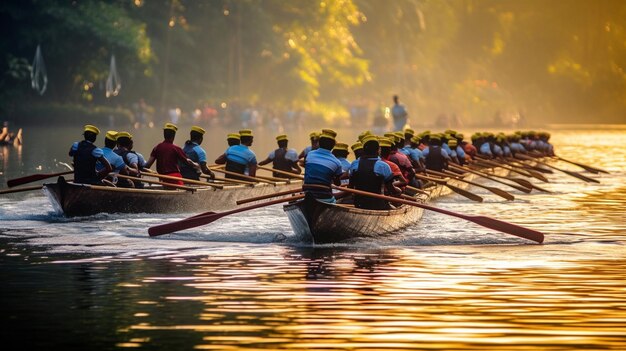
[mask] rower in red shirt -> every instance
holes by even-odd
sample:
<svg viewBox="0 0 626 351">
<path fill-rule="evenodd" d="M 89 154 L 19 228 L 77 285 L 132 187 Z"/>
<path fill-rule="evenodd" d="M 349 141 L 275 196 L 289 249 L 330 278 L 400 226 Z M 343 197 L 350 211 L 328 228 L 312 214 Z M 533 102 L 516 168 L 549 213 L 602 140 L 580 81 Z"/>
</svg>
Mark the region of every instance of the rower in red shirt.
<svg viewBox="0 0 626 351">
<path fill-rule="evenodd" d="M 165 123 L 163 131 L 164 141 L 155 146 L 150 155 L 150 157 L 145 166 L 145 168 L 150 168 L 156 160 L 157 173 L 179 178 L 183 178 L 181 174 L 178 164 L 179 161 L 187 164 L 195 168 L 199 169 L 199 165 L 189 159 L 181 148 L 173 144 L 177 130 L 177 126 L 171 123 Z M 165 182 L 180 185 L 184 185 L 183 181 L 162 179 L 162 181 Z"/>
</svg>

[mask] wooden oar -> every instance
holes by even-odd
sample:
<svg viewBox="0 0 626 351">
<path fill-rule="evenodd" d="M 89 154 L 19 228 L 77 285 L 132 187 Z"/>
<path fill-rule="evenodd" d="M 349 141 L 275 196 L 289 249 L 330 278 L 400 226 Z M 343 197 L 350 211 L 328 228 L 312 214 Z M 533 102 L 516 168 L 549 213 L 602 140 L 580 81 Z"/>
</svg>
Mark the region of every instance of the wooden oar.
<svg viewBox="0 0 626 351">
<path fill-rule="evenodd" d="M 528 160 L 531 160 L 538 163 L 562 172 L 567 174 L 571 176 L 582 180 L 586 182 L 590 182 L 599 183 L 601 182 L 597 180 L 583 175 L 573 171 L 570 171 L 556 167 L 544 162 L 538 160 L 532 157 L 521 154 L 517 154 L 516 157 L 517 158 Z"/>
<path fill-rule="evenodd" d="M 491 174 L 491 176 L 503 179 L 512 181 L 530 190 L 535 189 L 539 191 L 548 193 L 552 193 L 552 192 L 533 183 L 525 179 L 509 176 L 502 176 L 495 174 Z"/>
<path fill-rule="evenodd" d="M 517 167 L 521 167 L 528 170 L 528 169 L 539 172 L 549 174 L 553 174 L 554 172 L 550 169 L 545 168 L 537 166 L 530 165 L 523 163 L 516 159 L 510 158 L 505 158 L 505 159 L 509 165 Z"/>
<path fill-rule="evenodd" d="M 276 193 L 259 196 L 251 198 L 243 199 L 236 201 L 236 204 L 239 205 L 266 199 L 281 196 L 294 194 L 302 192 L 302 191 L 301 187 L 300 189 L 294 189 Z"/>
<path fill-rule="evenodd" d="M 609 172 L 605 170 L 587 165 L 580 163 L 568 160 L 565 159 L 559 156 L 555 156 L 556 158 L 560 160 L 580 167 L 592 173 L 596 174 L 600 172 L 604 173 L 609 174 Z"/>
<path fill-rule="evenodd" d="M 6 194 L 20 192 L 36 190 L 41 189 L 44 187 L 41 185 L 35 185 L 33 186 L 24 187 L 18 188 L 8 189 L 0 190 L 0 194 Z"/>
<path fill-rule="evenodd" d="M 281 170 L 279 170 L 263 166 L 257 166 L 257 168 L 281 174 L 286 175 L 292 178 L 300 179 L 304 180 L 304 176 L 297 174 Z"/>
<path fill-rule="evenodd" d="M 227 182 L 236 184 L 255 185 L 256 183 L 248 181 L 241 180 L 229 178 L 219 177 L 215 177 L 212 179 L 219 181 Z M 202 174 L 201 173 L 200 177 L 206 179 L 210 180 L 211 179 L 209 176 Z"/>
<path fill-rule="evenodd" d="M 478 202 L 482 202 L 483 198 L 471 192 L 457 187 L 449 184 L 445 180 L 433 178 L 426 176 L 415 174 L 416 178 L 433 182 L 447 187 L 453 191 L 471 200 Z"/>
<path fill-rule="evenodd" d="M 35 174 L 19 178 L 8 180 L 7 183 L 8 187 L 12 187 L 24 184 L 53 177 L 65 175 L 73 173 L 75 171 L 67 171 L 63 172 L 44 174 Z"/>
<path fill-rule="evenodd" d="M 508 183 L 495 178 L 487 174 L 470 168 L 449 163 L 449 167 L 450 167 L 466 172 L 472 173 L 493 181 L 510 187 L 525 193 L 530 193 L 532 190 L 532 188 L 517 185 Z M 507 179 L 509 178 L 504 178 Z"/>
<path fill-rule="evenodd" d="M 530 240 L 540 243 L 544 242 L 544 236 L 541 232 L 484 216 L 476 216 L 466 215 L 427 205 L 418 202 L 401 199 L 373 193 L 358 190 L 349 188 L 341 188 L 341 190 L 364 196 L 368 196 L 396 203 L 400 203 L 421 208 L 459 218 L 478 224 L 485 227 Z M 340 188 L 338 187 L 333 185 L 332 188 Z"/>
<path fill-rule="evenodd" d="M 219 172 L 224 174 L 231 175 L 244 179 L 250 180 L 250 181 L 266 183 L 274 185 L 277 185 L 277 182 L 264 179 L 256 177 L 253 177 L 241 174 L 234 172 L 232 172 L 217 168 L 212 168 L 211 170 L 215 172 Z"/>
<path fill-rule="evenodd" d="M 479 157 L 480 161 L 479 162 L 497 167 L 501 167 L 507 169 L 511 171 L 527 177 L 532 177 L 540 180 L 544 182 L 549 182 L 547 178 L 538 172 L 527 170 L 522 169 L 518 167 L 514 167 L 510 166 L 504 162 L 496 162 Z"/>
<path fill-rule="evenodd" d="M 128 179 L 130 180 L 144 182 L 146 183 L 162 185 L 167 187 L 171 187 L 184 190 L 191 191 L 193 192 L 197 190 L 197 188 L 189 187 L 176 184 L 169 183 L 157 181 L 148 180 L 143 178 L 139 178 L 125 175 L 118 174 L 114 174 L 119 178 Z M 172 177 L 179 181 L 182 178 Z"/>
<path fill-rule="evenodd" d="M 171 233 L 199 226 L 205 225 L 225 216 L 272 205 L 285 202 L 297 200 L 304 198 L 304 195 L 297 195 L 299 196 L 288 197 L 253 205 L 219 213 L 213 212 L 207 212 L 188 218 L 174 222 L 164 224 L 155 226 L 149 228 L 148 232 L 150 236 L 157 236 Z"/>
<path fill-rule="evenodd" d="M 535 178 L 539 179 L 545 182 L 549 182 L 549 180 L 540 172 L 534 170 L 532 166 L 521 164 L 523 165 L 518 165 L 513 163 L 509 161 L 506 158 L 498 160 L 512 167 L 516 167 L 525 171 Z"/>
<path fill-rule="evenodd" d="M 448 176 L 463 182 L 479 187 L 486 189 L 495 194 L 512 202 L 515 198 L 513 195 L 501 189 L 484 185 L 464 179 L 462 176 L 458 176 L 449 171 L 446 173 L 441 173 L 436 171 L 428 170 L 427 169 L 427 173 L 431 173 L 437 175 L 445 177 Z"/>
<path fill-rule="evenodd" d="M 180 181 L 184 182 L 184 183 L 197 185 L 213 187 L 214 188 L 222 189 L 225 187 L 222 185 L 218 185 L 201 181 L 189 179 L 170 176 L 154 173 L 144 173 L 141 175 L 145 176 L 156 177 L 156 178 L 173 180 Z M 141 178 L 136 178 L 139 179 L 143 179 Z M 165 183 L 168 184 L 172 184 L 170 183 Z"/>
</svg>

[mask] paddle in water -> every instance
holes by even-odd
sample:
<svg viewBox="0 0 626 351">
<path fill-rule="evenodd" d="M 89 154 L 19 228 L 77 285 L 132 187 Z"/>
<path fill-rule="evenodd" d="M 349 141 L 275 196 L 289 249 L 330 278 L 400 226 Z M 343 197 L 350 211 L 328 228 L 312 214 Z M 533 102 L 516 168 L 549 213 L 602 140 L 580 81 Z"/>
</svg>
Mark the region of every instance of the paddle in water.
<svg viewBox="0 0 626 351">
<path fill-rule="evenodd" d="M 400 203 L 413 206 L 459 218 L 478 224 L 485 227 L 540 243 L 544 242 L 544 233 L 510 223 L 484 216 L 476 216 L 466 215 L 450 211 L 416 202 L 363 191 L 349 188 L 340 188 L 333 185 L 333 188 L 338 189 L 355 194 L 372 197 L 396 203 Z"/>
<path fill-rule="evenodd" d="M 207 212 L 200 214 L 178 221 L 155 226 L 149 228 L 148 232 L 150 236 L 157 236 L 171 233 L 208 224 L 225 216 L 276 204 L 304 198 L 304 195 L 299 195 L 297 196 L 283 198 L 266 202 L 219 213 L 213 212 Z"/>
</svg>

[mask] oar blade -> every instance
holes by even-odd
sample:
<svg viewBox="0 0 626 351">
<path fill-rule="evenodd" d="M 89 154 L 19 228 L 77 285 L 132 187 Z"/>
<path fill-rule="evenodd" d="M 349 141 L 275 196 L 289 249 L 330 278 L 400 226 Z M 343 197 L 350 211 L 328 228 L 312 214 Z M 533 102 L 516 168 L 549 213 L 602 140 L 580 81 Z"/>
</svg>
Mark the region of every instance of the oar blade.
<svg viewBox="0 0 626 351">
<path fill-rule="evenodd" d="M 573 177 L 575 177 L 582 180 L 586 182 L 600 183 L 601 182 L 597 180 L 589 177 L 587 177 L 579 173 L 571 171 L 565 170 L 561 170 L 565 173 L 568 174 Z"/>
<path fill-rule="evenodd" d="M 465 197 L 473 201 L 479 202 L 483 202 L 483 198 L 480 196 L 468 191 L 449 184 L 446 184 L 446 186 L 456 193 Z"/>
<path fill-rule="evenodd" d="M 506 233 L 526 239 L 534 241 L 538 243 L 543 243 L 544 239 L 544 234 L 538 231 L 516 225 L 511 223 L 505 222 L 488 217 L 482 216 L 468 216 L 468 220 L 485 227 L 498 231 Z"/>
<path fill-rule="evenodd" d="M 223 213 L 216 213 L 198 216 L 196 216 L 178 221 L 159 225 L 153 226 L 148 229 L 149 236 L 153 237 L 171 233 L 204 225 L 211 223 L 224 216 L 228 214 L 228 211 Z"/>
<path fill-rule="evenodd" d="M 515 199 L 515 197 L 511 194 L 501 189 L 494 187 L 486 187 L 488 190 L 497 195 L 509 201 L 514 201 Z"/>
</svg>

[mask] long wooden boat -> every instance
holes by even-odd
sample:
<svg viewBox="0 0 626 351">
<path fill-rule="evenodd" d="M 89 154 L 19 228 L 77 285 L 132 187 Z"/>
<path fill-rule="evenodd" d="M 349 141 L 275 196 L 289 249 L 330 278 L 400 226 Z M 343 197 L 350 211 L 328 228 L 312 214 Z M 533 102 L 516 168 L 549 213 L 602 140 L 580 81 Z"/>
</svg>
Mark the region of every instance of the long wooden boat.
<svg viewBox="0 0 626 351">
<path fill-rule="evenodd" d="M 302 183 L 300 180 L 292 180 L 288 182 L 280 182 L 276 185 L 261 183 L 250 185 L 224 185 L 222 189 L 208 187 L 197 187 L 193 192 L 185 190 L 166 190 L 161 187 L 138 189 L 119 188 L 66 182 L 62 176 L 57 182 L 43 185 L 44 192 L 50 200 L 56 212 L 69 217 L 93 215 L 99 213 L 176 213 L 218 211 L 229 210 L 235 208 L 237 200 L 269 194 L 301 187 Z"/>
<path fill-rule="evenodd" d="M 354 238 L 378 237 L 392 233 L 416 223 L 420 220 L 423 214 L 423 208 L 403 205 L 395 209 L 387 210 L 369 210 L 357 208 L 351 205 L 343 204 L 340 199 L 337 204 L 326 203 L 307 197 L 304 199 L 286 204 L 283 208 L 296 235 L 306 238 L 310 238 L 315 243 L 319 244 L 339 242 Z M 424 189 L 429 193 L 415 196 L 416 201 L 423 203 L 433 199 L 451 194 L 451 190 L 443 185 L 430 184 Z M 501 167 L 483 169 L 489 173 L 504 176 L 508 175 L 509 170 Z M 465 189 L 470 186 L 466 183 L 451 178 L 448 183 L 457 187 Z M 478 176 L 467 172 L 462 178 L 471 181 Z"/>
</svg>

